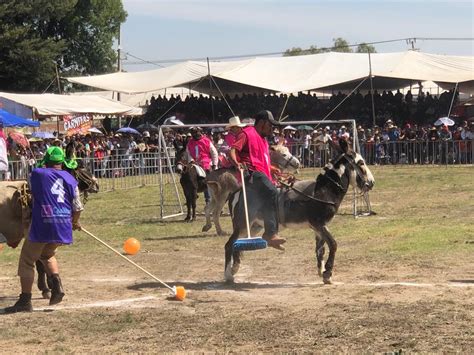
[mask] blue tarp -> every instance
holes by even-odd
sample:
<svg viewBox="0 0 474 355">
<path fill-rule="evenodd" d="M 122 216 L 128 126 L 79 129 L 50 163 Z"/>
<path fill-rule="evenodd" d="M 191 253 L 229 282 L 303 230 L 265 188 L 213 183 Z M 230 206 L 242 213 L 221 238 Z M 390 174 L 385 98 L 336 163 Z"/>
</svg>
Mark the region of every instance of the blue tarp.
<svg viewBox="0 0 474 355">
<path fill-rule="evenodd" d="M 37 121 L 35 121 L 17 116 L 6 111 L 2 109 L 0 109 L 0 122 L 3 126 L 4 127 L 26 127 L 24 126 L 33 127 L 39 127 L 40 123 Z"/>
</svg>

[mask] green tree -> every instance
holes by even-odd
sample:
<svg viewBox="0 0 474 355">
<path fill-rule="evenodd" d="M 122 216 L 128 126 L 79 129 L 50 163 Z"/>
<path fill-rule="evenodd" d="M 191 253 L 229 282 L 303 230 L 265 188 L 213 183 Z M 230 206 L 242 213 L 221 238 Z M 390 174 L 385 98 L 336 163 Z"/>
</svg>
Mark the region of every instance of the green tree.
<svg viewBox="0 0 474 355">
<path fill-rule="evenodd" d="M 376 53 L 376 50 L 374 46 L 366 44 L 367 43 L 362 43 L 358 45 L 356 52 L 359 53 L 368 53 L 368 52 L 372 53 Z"/>
<path fill-rule="evenodd" d="M 283 54 L 283 56 L 295 56 L 304 55 L 303 50 L 299 47 L 292 47 L 291 49 L 287 49 Z"/>
<path fill-rule="evenodd" d="M 332 51 L 339 52 L 352 52 L 352 50 L 348 43 L 345 39 L 339 37 L 334 39 L 333 40 L 333 48 L 319 48 L 316 46 L 312 45 L 307 49 L 302 49 L 299 47 L 294 47 L 285 51 L 282 56 L 293 56 L 313 54 L 323 53 Z"/>
<path fill-rule="evenodd" d="M 344 39 L 340 37 L 333 39 L 333 46 L 332 51 L 337 52 L 341 52 L 348 53 L 353 52 L 351 48 L 350 46 L 349 48 L 349 43 Z"/>
<path fill-rule="evenodd" d="M 117 37 L 120 24 L 125 21 L 126 15 L 121 0 L 63 0 L 59 1 L 41 0 L 1 0 L 0 5 L 0 91 L 42 92 L 54 78 L 57 65 L 61 75 L 68 74 L 91 74 L 104 73 L 113 70 L 116 62 L 116 54 L 112 47 L 114 39 Z"/>
<path fill-rule="evenodd" d="M 329 49 L 319 48 L 316 46 L 312 45 L 307 49 L 302 49 L 299 47 L 294 47 L 285 51 L 282 56 L 295 56 L 312 54 L 316 54 L 320 53 L 329 52 Z"/>
</svg>

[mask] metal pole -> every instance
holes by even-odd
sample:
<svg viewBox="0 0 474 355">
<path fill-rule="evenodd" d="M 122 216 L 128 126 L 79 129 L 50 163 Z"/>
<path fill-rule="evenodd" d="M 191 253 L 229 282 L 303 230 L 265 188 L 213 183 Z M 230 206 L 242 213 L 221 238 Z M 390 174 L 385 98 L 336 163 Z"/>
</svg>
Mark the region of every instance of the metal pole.
<svg viewBox="0 0 474 355">
<path fill-rule="evenodd" d="M 59 94 L 63 94 L 62 93 L 60 82 L 58 67 L 57 63 L 56 62 L 55 68 L 56 72 L 56 76 L 57 80 L 58 90 Z"/>
<path fill-rule="evenodd" d="M 119 74 L 122 70 L 121 57 L 121 27 L 119 24 L 118 38 L 117 57 L 117 67 Z M 120 129 L 122 126 L 122 118 L 120 114 L 118 118 L 119 120 L 119 122 L 118 125 Z M 121 101 L 121 96 L 120 92 L 117 92 L 117 101 Z"/>
<path fill-rule="evenodd" d="M 369 72 L 371 91 L 371 102 L 372 108 L 373 126 L 377 125 L 376 124 L 375 108 L 374 101 L 374 94 L 372 74 L 371 57 L 370 52 L 368 49 L 369 68 Z"/>
<path fill-rule="evenodd" d="M 162 159 L 162 153 L 164 138 L 162 131 L 162 127 L 160 127 L 159 130 L 159 140 L 158 161 L 160 180 L 160 215 L 161 219 L 163 219 L 164 213 L 164 199 L 163 180 Z M 164 144 L 164 149 L 166 149 L 166 144 Z"/>
<path fill-rule="evenodd" d="M 214 123 L 215 121 L 215 115 L 214 110 L 213 97 L 212 82 L 210 68 L 209 58 L 207 57 L 208 74 L 210 90 L 210 95 L 211 105 L 212 117 Z"/>
<path fill-rule="evenodd" d="M 450 106 L 447 117 L 451 116 L 450 115 L 450 111 L 451 112 L 454 101 L 455 98 L 458 85 L 458 83 L 456 83 L 452 97 L 451 103 Z"/>
</svg>

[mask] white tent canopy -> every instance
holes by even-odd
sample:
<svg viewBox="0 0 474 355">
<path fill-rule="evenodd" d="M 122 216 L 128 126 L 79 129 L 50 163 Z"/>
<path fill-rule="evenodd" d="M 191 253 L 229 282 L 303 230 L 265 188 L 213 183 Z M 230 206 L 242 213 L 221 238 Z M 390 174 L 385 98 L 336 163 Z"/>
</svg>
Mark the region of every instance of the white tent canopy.
<svg viewBox="0 0 474 355">
<path fill-rule="evenodd" d="M 256 58 L 247 60 L 210 63 L 210 73 L 224 93 L 253 92 L 280 92 L 287 93 L 323 89 L 352 88 L 370 74 L 368 55 L 363 53 L 345 53 L 332 52 L 305 56 L 287 57 Z M 392 89 L 406 86 L 415 81 L 431 81 L 447 83 L 462 83 L 474 81 L 474 57 L 448 56 L 409 51 L 396 53 L 371 53 L 372 72 L 375 88 Z M 208 80 L 201 80 L 208 75 L 207 62 L 190 61 L 163 68 L 149 71 L 100 75 L 96 76 L 66 78 L 71 82 L 108 90 L 127 93 L 137 93 L 154 91 L 170 87 L 188 87 L 197 91 L 217 94 L 216 88 L 210 89 Z"/>
<path fill-rule="evenodd" d="M 74 114 L 83 114 L 87 113 L 104 114 L 135 115 L 141 115 L 143 110 L 101 97 L 97 96 L 79 96 L 48 94 L 16 94 L 0 92 L 0 101 L 5 105 L 10 105 L 19 104 L 28 107 L 38 115 L 47 116 L 58 116 Z"/>
<path fill-rule="evenodd" d="M 172 96 L 177 97 L 179 96 L 183 101 L 188 95 L 192 95 L 199 96 L 200 92 L 187 89 L 189 88 L 179 87 L 175 87 L 159 90 L 134 94 L 121 93 L 120 98 L 120 103 L 127 105 L 136 107 L 145 106 L 146 102 L 150 102 L 153 95 L 155 98 L 159 96 L 170 98 Z M 87 96 L 94 95 L 113 100 L 116 100 L 117 97 L 117 93 L 113 91 L 84 91 L 80 92 L 74 92 L 69 95 Z"/>
</svg>

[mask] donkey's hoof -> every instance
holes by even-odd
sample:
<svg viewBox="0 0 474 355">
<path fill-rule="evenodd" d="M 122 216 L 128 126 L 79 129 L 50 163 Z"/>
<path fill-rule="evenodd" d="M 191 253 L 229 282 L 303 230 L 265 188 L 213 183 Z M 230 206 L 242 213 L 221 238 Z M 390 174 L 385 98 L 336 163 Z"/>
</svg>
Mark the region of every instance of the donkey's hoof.
<svg viewBox="0 0 474 355">
<path fill-rule="evenodd" d="M 212 226 L 213 225 L 209 225 L 207 224 L 202 227 L 202 232 L 206 232 L 210 230 Z"/>
<path fill-rule="evenodd" d="M 231 268 L 232 275 L 236 275 L 239 270 L 240 266 L 240 263 L 234 263 Z"/>
<path fill-rule="evenodd" d="M 222 230 L 218 230 L 217 233 L 218 236 L 225 236 L 228 234 L 226 232 Z"/>
<path fill-rule="evenodd" d="M 224 278 L 225 282 L 229 284 L 235 283 L 234 282 L 234 277 L 232 271 L 233 267 L 230 267 L 230 266 L 225 269 Z"/>
<path fill-rule="evenodd" d="M 317 268 L 318 272 L 318 276 L 320 277 L 323 277 L 323 269 L 320 267 Z"/>
<path fill-rule="evenodd" d="M 331 277 L 327 278 L 323 278 L 323 283 L 328 285 L 331 284 L 332 284 Z"/>
</svg>

